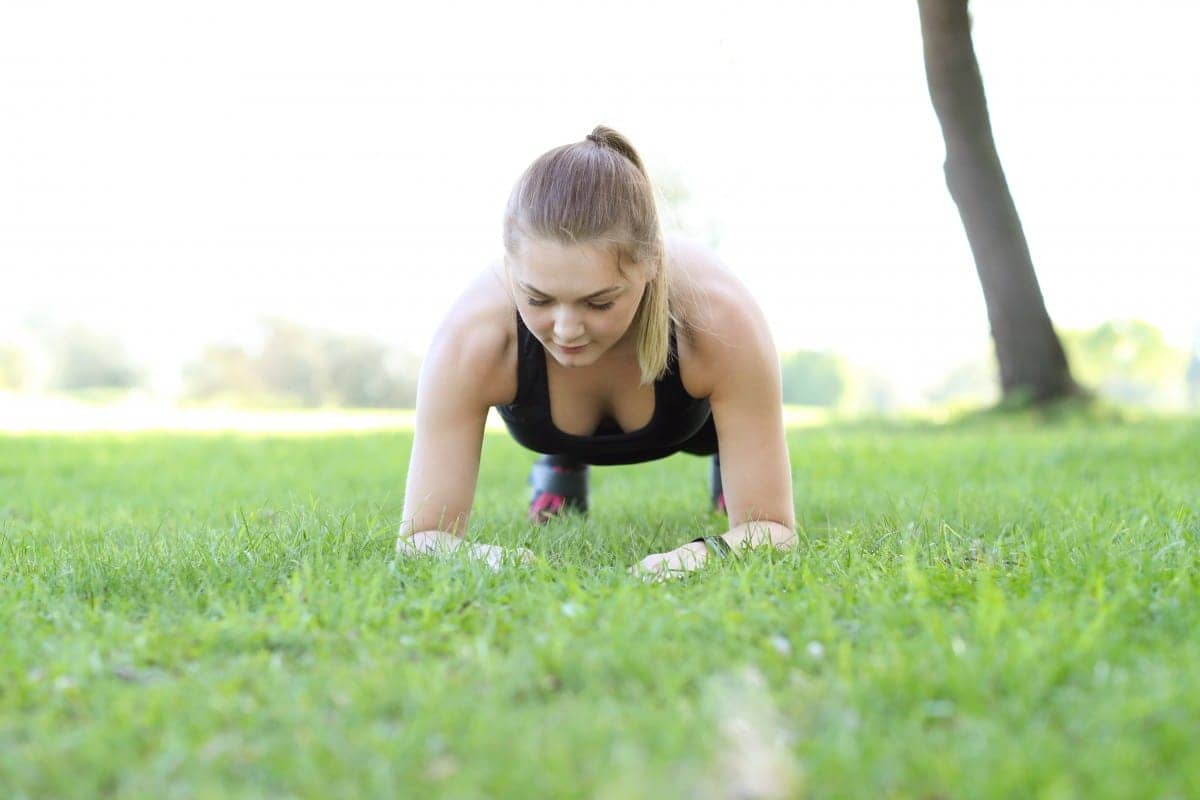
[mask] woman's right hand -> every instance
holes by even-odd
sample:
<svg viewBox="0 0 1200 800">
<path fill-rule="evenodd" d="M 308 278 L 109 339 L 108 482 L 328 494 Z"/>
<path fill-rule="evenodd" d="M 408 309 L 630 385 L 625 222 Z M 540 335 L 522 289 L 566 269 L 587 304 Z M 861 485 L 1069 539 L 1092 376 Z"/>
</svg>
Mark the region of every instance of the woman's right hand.
<svg viewBox="0 0 1200 800">
<path fill-rule="evenodd" d="M 499 546 L 465 541 L 459 537 L 445 531 L 424 531 L 398 538 L 396 545 L 397 556 L 412 557 L 422 555 L 444 555 L 463 547 L 467 548 L 467 553 L 469 557 L 483 561 L 490 569 L 497 571 L 508 561 L 510 552 L 518 563 L 531 563 L 535 555 L 526 548 L 517 548 L 511 551 Z"/>
</svg>

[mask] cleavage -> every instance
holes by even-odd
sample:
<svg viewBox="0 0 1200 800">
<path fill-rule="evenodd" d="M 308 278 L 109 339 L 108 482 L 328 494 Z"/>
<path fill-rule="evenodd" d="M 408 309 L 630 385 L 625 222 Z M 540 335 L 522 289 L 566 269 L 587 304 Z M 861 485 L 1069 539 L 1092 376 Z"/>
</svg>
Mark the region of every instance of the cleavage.
<svg viewBox="0 0 1200 800">
<path fill-rule="evenodd" d="M 546 374 L 550 422 L 561 432 L 577 436 L 592 436 L 606 419 L 611 419 L 623 434 L 633 432 L 648 426 L 655 412 L 655 385 L 642 386 L 639 381 L 640 373 L 635 371 L 629 375 L 617 376 L 611 370 L 593 375 L 571 376 L 572 380 L 565 380 L 564 368 L 552 369 L 548 362 Z"/>
</svg>

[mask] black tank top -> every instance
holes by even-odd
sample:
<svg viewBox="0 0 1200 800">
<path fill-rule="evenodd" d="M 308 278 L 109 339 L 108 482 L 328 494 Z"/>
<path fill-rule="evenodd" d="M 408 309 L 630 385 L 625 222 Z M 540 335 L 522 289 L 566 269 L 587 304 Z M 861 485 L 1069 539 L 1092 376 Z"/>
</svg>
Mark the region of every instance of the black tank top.
<svg viewBox="0 0 1200 800">
<path fill-rule="evenodd" d="M 518 386 L 514 403 L 495 406 L 516 442 L 535 452 L 566 455 L 586 463 L 599 465 L 628 464 L 658 459 L 682 450 L 697 437 L 712 438 L 712 421 L 709 401 L 688 395 L 682 384 L 679 373 L 675 324 L 670 325 L 668 366 L 665 375 L 654 383 L 655 404 L 652 418 L 645 427 L 624 433 L 611 417 L 604 418 L 591 436 L 579 436 L 560 431 L 551 419 L 545 350 L 517 313 L 518 354 L 517 358 Z"/>
</svg>

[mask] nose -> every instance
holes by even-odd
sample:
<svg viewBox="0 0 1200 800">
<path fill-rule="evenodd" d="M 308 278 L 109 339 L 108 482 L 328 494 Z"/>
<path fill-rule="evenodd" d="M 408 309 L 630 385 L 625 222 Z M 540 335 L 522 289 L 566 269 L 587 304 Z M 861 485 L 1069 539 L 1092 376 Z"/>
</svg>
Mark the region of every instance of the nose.
<svg viewBox="0 0 1200 800">
<path fill-rule="evenodd" d="M 558 343 L 566 345 L 576 342 L 583 337 L 584 331 L 581 318 L 578 313 L 567 307 L 563 306 L 557 310 L 554 321 L 554 338 Z"/>
</svg>

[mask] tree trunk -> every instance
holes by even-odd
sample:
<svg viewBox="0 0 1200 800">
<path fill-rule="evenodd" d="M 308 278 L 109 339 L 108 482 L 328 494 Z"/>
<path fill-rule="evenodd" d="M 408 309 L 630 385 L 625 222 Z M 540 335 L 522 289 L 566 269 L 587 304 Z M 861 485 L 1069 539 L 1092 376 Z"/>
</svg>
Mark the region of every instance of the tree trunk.
<svg viewBox="0 0 1200 800">
<path fill-rule="evenodd" d="M 950 193 L 957 206 L 970 245 L 981 282 L 999 366 L 1002 395 L 1007 400 L 1024 394 L 1034 403 L 1044 403 L 1078 393 L 1062 347 L 1046 310 L 1024 234 L 995 146 L 982 81 L 971 38 L 967 0 L 918 0 L 927 82 L 946 145 L 945 174 Z"/>
</svg>

